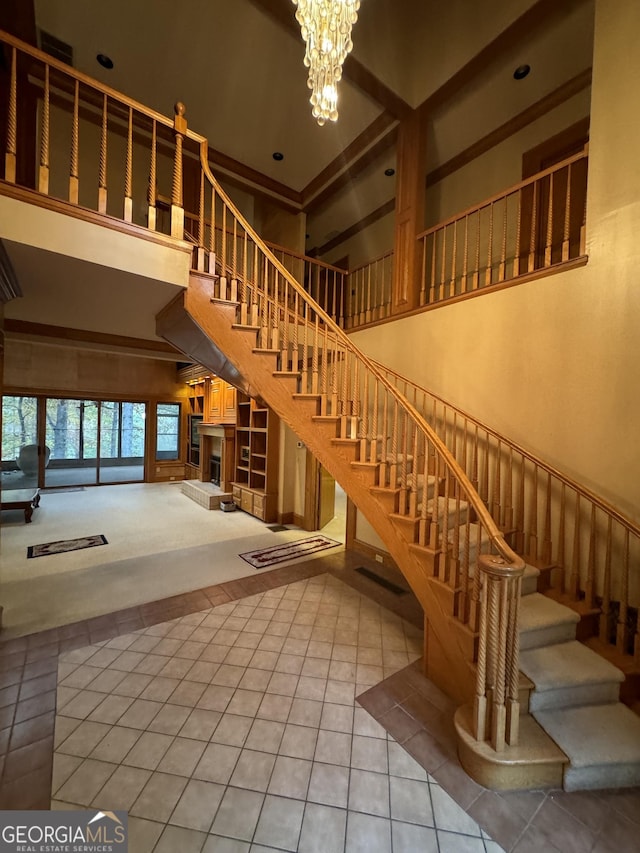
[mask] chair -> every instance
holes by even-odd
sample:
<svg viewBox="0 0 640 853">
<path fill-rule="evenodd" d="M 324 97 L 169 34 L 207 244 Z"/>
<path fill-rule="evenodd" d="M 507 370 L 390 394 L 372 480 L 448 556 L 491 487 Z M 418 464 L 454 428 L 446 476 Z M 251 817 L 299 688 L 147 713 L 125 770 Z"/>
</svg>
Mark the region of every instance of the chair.
<svg viewBox="0 0 640 853">
<path fill-rule="evenodd" d="M 38 445 L 32 444 L 21 447 L 19 452 L 17 462 L 19 468 L 25 476 L 35 476 L 38 472 Z M 44 446 L 44 461 L 45 469 L 48 465 L 50 456 L 50 450 L 48 446 Z"/>
</svg>

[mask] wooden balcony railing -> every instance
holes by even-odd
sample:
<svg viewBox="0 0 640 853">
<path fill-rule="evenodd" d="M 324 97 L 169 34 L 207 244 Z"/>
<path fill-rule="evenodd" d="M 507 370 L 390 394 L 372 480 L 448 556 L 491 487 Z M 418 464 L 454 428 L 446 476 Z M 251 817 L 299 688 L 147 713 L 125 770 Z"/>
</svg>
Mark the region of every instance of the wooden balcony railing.
<svg viewBox="0 0 640 853">
<path fill-rule="evenodd" d="M 162 193 L 170 199 L 169 234 L 183 239 L 182 182 L 184 156 L 198 163 L 200 147 L 187 137 L 183 108 L 178 108 L 173 120 L 96 81 L 5 33 L 0 32 L 0 43 L 6 71 L 0 78 L 1 93 L 0 104 L 6 104 L 6 132 L 0 136 L 4 145 L 4 181 L 86 210 L 108 215 L 123 222 L 142 226 L 151 232 L 157 231 L 157 197 Z M 19 141 L 19 129 L 29 127 L 33 120 L 36 137 Z"/>
<path fill-rule="evenodd" d="M 346 321 L 343 327 L 349 329 L 387 318 L 391 315 L 393 259 L 393 252 L 390 251 L 376 259 L 360 266 L 349 272 L 349 286 L 346 313 Z"/>
<path fill-rule="evenodd" d="M 418 236 L 422 257 L 420 306 L 432 305 L 531 274 L 585 255 L 585 230 L 587 151 L 585 150 L 540 173 L 425 231 Z"/>
<path fill-rule="evenodd" d="M 615 646 L 620 655 L 635 659 L 635 664 L 640 667 L 640 627 L 638 617 L 640 605 L 640 527 L 609 504 L 564 474 L 480 421 L 394 371 L 379 366 L 386 376 L 413 404 L 439 436 L 465 471 L 497 524 L 517 551 L 529 562 L 548 571 L 548 583 L 556 595 L 597 620 L 597 635 L 603 644 Z"/>
</svg>

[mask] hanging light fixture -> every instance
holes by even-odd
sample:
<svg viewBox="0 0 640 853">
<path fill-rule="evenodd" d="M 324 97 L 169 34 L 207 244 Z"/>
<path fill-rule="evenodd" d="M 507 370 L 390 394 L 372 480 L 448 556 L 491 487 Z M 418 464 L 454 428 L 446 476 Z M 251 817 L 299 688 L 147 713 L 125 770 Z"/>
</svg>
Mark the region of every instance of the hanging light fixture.
<svg viewBox="0 0 640 853">
<path fill-rule="evenodd" d="M 321 127 L 328 120 L 336 122 L 338 117 L 337 102 L 337 84 L 342 76 L 342 65 L 353 46 L 351 38 L 351 30 L 356 21 L 361 0 L 291 0 L 297 7 L 296 16 L 301 28 L 301 33 L 306 45 L 304 64 L 309 68 L 308 85 L 312 92 L 310 99 L 312 106 L 312 113 Z"/>
</svg>

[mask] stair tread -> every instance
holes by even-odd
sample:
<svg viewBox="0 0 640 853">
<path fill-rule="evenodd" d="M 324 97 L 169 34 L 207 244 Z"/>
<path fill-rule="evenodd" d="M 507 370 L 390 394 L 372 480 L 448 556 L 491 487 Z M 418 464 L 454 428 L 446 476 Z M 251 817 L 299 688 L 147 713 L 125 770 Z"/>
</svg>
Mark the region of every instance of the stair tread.
<svg viewBox="0 0 640 853">
<path fill-rule="evenodd" d="M 580 620 L 578 614 L 566 607 L 539 593 L 533 593 L 522 598 L 520 617 L 520 633 L 541 629 L 557 624 L 576 623 Z"/>
<path fill-rule="evenodd" d="M 575 640 L 522 651 L 520 655 L 520 668 L 535 684 L 536 692 L 606 682 L 621 682 L 624 678 L 624 673 L 578 641 Z"/>
<path fill-rule="evenodd" d="M 578 768 L 599 765 L 633 764 L 640 763 L 640 718 L 622 703 L 595 705 L 537 711 L 534 716 L 570 759 L 572 767 Z"/>
</svg>

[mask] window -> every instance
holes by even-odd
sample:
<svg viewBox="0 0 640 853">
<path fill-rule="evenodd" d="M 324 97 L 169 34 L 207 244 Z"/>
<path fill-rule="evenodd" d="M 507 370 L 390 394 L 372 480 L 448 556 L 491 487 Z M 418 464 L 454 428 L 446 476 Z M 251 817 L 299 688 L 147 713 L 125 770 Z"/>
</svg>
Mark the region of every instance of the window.
<svg viewBox="0 0 640 853">
<path fill-rule="evenodd" d="M 181 408 L 179 403 L 166 404 L 157 405 L 156 420 L 156 460 L 179 460 L 179 438 L 180 412 Z"/>
</svg>

